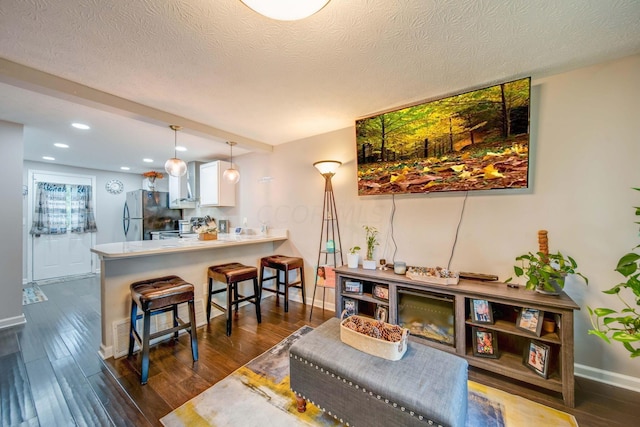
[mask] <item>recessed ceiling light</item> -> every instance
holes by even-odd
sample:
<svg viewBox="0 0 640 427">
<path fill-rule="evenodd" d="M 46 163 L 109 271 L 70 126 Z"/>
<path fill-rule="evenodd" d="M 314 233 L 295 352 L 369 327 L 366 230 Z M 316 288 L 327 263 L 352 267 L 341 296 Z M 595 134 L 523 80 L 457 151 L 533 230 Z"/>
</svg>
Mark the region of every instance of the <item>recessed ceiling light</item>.
<svg viewBox="0 0 640 427">
<path fill-rule="evenodd" d="M 89 130 L 90 128 L 91 127 L 87 125 L 82 123 L 72 123 L 72 127 L 83 130 Z"/>
<path fill-rule="evenodd" d="M 54 143 L 54 146 L 60 148 L 69 148 L 69 145 L 62 143 Z"/>
<path fill-rule="evenodd" d="M 187 151 L 187 148 L 186 148 L 182 146 L 177 146 L 176 145 L 175 150 L 178 151 L 182 152 Z"/>
<path fill-rule="evenodd" d="M 123 166 L 119 168 L 122 170 L 130 170 L 130 167 Z"/>
<path fill-rule="evenodd" d="M 144 157 L 143 162 L 150 163 L 154 162 L 152 161 L 154 160 L 149 158 L 145 158 Z"/>
<path fill-rule="evenodd" d="M 54 161 L 55 159 L 55 158 L 50 156 L 44 156 L 41 158 L 45 160 Z"/>
</svg>

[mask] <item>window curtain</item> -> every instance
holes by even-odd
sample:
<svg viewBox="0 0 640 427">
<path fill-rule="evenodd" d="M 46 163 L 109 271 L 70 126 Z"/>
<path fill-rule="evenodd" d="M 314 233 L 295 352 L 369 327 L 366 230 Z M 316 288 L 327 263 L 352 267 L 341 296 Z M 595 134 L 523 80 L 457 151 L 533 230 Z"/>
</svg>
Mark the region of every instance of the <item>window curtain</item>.
<svg viewBox="0 0 640 427">
<path fill-rule="evenodd" d="M 92 205 L 92 193 L 91 186 L 85 185 L 69 185 L 70 195 L 70 209 L 71 213 L 70 218 L 70 229 L 72 233 L 76 233 L 97 232 L 97 227 L 95 221 L 94 213 Z"/>
<path fill-rule="evenodd" d="M 91 186 L 58 184 L 38 182 L 32 227 L 29 233 L 33 235 L 50 234 L 65 234 L 69 230 L 73 233 L 95 232 L 97 229 L 92 205 Z"/>
</svg>

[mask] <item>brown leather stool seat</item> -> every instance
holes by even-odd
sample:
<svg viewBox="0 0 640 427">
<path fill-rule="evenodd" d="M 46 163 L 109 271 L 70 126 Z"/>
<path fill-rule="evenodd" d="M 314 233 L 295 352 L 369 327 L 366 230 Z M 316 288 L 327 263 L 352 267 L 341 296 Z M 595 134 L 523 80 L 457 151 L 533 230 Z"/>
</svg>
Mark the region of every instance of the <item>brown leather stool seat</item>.
<svg viewBox="0 0 640 427">
<path fill-rule="evenodd" d="M 168 276 L 136 282 L 130 285 L 131 299 L 130 333 L 129 340 L 128 357 L 132 356 L 134 347 L 134 340 L 137 340 L 142 350 L 141 373 L 141 383 L 146 384 L 148 379 L 149 363 L 149 344 L 151 340 L 161 336 L 173 333 L 174 339 L 178 339 L 178 332 L 183 329 L 188 329 L 190 334 L 192 355 L 194 362 L 198 360 L 198 354 L 196 325 L 194 305 L 194 288 L 192 284 L 186 282 L 178 276 Z M 173 328 L 165 329 L 150 334 L 150 319 L 153 315 L 173 311 Z M 189 322 L 185 323 L 178 316 L 178 306 L 182 303 L 188 303 Z M 136 321 L 143 317 L 143 329 L 141 338 L 136 328 Z M 137 314 L 138 306 L 142 310 L 143 314 Z"/>
<path fill-rule="evenodd" d="M 249 301 L 255 305 L 256 316 L 258 323 L 261 323 L 260 300 L 260 293 L 257 280 L 257 268 L 244 265 L 240 263 L 234 262 L 220 265 L 215 265 L 208 268 L 208 289 L 207 312 L 207 322 L 209 322 L 212 305 L 218 309 L 226 313 L 226 336 L 231 335 L 232 323 L 231 312 L 234 306 L 237 314 L 239 303 Z M 238 293 L 238 283 L 252 279 L 254 291 L 252 295 L 245 296 Z M 222 292 L 226 292 L 226 306 L 223 306 L 212 300 L 212 296 Z M 214 281 L 225 283 L 227 287 L 215 290 L 214 291 L 213 286 Z"/>
<path fill-rule="evenodd" d="M 284 311 L 288 313 L 289 288 L 293 287 L 301 289 L 302 297 L 302 302 L 306 305 L 304 278 L 304 263 L 302 258 L 282 255 L 274 255 L 261 258 L 260 269 L 260 288 L 261 292 L 264 290 L 276 293 L 276 303 L 279 304 L 279 295 L 284 295 Z M 299 279 L 293 282 L 289 283 L 289 270 L 299 270 Z M 274 276 L 264 277 L 264 268 L 269 268 L 274 270 Z M 275 288 L 269 288 L 264 286 L 264 282 L 275 279 Z M 283 280 L 280 279 L 280 272 L 282 272 Z M 281 292 L 280 286 L 285 287 Z"/>
</svg>

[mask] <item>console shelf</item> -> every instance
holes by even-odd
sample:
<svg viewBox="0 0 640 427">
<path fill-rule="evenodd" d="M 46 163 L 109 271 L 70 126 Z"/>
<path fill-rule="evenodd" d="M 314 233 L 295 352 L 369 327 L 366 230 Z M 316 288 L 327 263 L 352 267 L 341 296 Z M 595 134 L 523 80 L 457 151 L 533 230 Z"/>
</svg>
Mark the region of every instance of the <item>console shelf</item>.
<svg viewBox="0 0 640 427">
<path fill-rule="evenodd" d="M 344 266 L 336 268 L 336 315 L 340 316 L 346 299 L 356 300 L 359 314 L 374 317 L 379 314 L 380 307 L 386 311 L 387 321 L 395 324 L 402 323 L 410 329 L 417 328 L 410 336 L 412 340 L 465 358 L 470 365 L 562 394 L 565 405 L 575 407 L 573 322 L 574 310 L 581 309 L 570 297 L 563 293 L 558 296 L 543 295 L 520 288 L 511 288 L 500 282 L 487 282 L 463 279 L 456 285 L 440 285 L 414 281 L 403 275 L 395 275 L 392 270 L 365 270 L 361 268 L 353 269 Z M 518 315 L 525 308 L 536 309 L 556 322 L 555 331 L 537 334 L 516 326 Z M 474 331 L 490 332 L 496 341 L 497 357 L 485 357 L 474 354 Z M 547 349 L 547 375 L 539 374 L 527 364 L 525 355 L 531 348 L 532 343 Z M 471 316 L 471 300 L 484 300 L 490 303 L 493 313 L 492 323 L 474 322 Z M 362 293 L 345 292 L 345 281 L 362 283 Z M 383 300 L 374 297 L 373 287 L 388 289 L 388 300 Z M 422 310 L 424 319 L 413 320 L 421 315 L 420 304 L 421 297 L 427 302 Z"/>
</svg>

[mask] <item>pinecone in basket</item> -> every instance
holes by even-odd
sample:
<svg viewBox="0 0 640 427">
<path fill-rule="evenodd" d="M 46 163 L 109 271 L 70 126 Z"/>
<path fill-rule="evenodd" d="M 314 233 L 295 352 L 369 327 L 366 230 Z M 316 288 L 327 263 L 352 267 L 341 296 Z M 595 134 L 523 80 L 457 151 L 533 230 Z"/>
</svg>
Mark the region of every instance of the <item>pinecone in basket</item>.
<svg viewBox="0 0 640 427">
<path fill-rule="evenodd" d="M 344 321 L 343 325 L 348 328 L 362 334 L 375 338 L 391 342 L 398 342 L 401 340 L 403 331 L 401 327 L 397 325 L 392 325 L 381 321 L 369 322 L 357 316 L 351 316 Z"/>
</svg>

